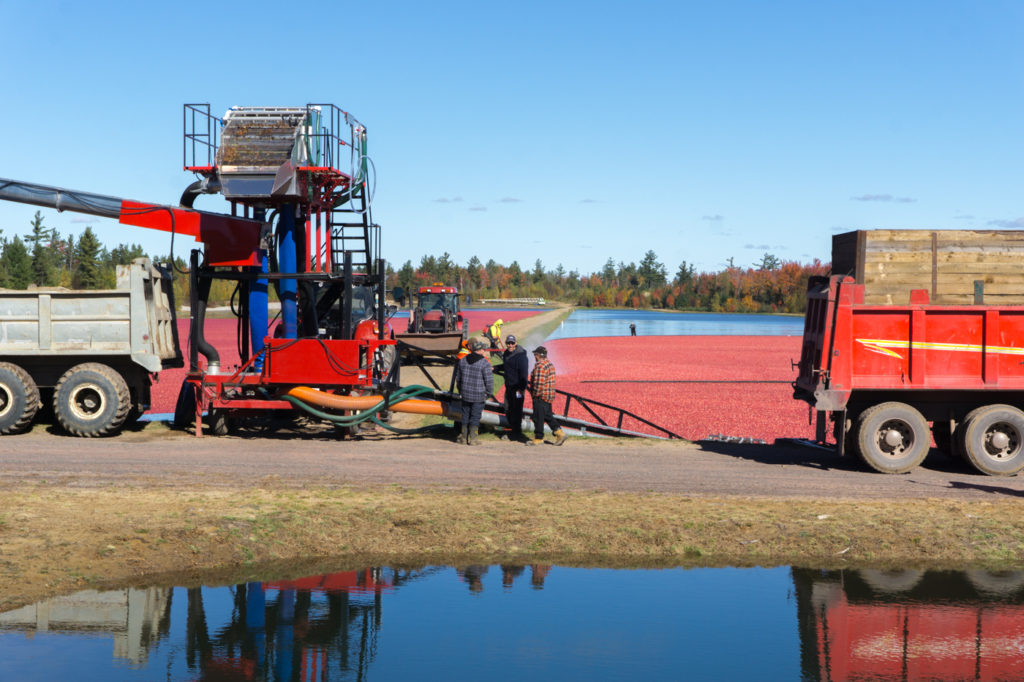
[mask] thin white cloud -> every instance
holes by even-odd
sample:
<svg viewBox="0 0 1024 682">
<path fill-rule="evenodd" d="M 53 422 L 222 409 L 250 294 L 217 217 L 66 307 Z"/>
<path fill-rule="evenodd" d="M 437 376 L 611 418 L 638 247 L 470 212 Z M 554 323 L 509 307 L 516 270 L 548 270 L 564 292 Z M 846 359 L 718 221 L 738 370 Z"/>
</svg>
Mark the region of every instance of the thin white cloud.
<svg viewBox="0 0 1024 682">
<path fill-rule="evenodd" d="M 865 202 L 880 202 L 903 203 L 912 203 L 916 202 L 916 199 L 907 197 L 899 197 L 889 194 L 865 194 L 863 195 L 851 197 L 851 200 Z"/>
<path fill-rule="evenodd" d="M 1024 228 L 1024 217 L 1023 217 L 1012 220 L 1004 220 L 1006 219 L 988 221 L 987 225 L 1003 228 L 1016 229 Z"/>
<path fill-rule="evenodd" d="M 504 197 L 499 201 L 502 203 L 521 203 L 521 200 L 517 198 L 511 197 Z"/>
<path fill-rule="evenodd" d="M 714 215 L 708 215 L 702 216 L 701 220 L 713 222 L 720 222 L 725 218 L 719 214 Z"/>
</svg>

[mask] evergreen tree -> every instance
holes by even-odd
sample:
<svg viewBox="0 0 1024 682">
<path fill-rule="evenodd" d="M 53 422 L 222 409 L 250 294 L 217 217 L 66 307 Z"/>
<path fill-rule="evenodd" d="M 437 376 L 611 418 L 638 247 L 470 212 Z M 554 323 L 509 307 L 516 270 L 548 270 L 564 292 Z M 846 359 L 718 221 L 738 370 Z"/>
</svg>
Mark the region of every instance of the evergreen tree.
<svg viewBox="0 0 1024 682">
<path fill-rule="evenodd" d="M 72 276 L 73 287 L 83 289 L 94 289 L 103 288 L 105 280 L 102 265 L 102 246 L 90 227 L 87 227 L 78 241 L 76 252 L 77 267 Z"/>
<path fill-rule="evenodd" d="M 33 280 L 32 260 L 24 243 L 19 236 L 15 236 L 13 240 L 5 242 L 3 253 L 0 259 L 3 263 L 3 268 L 6 272 L 7 284 L 11 289 L 25 290 Z"/>
<path fill-rule="evenodd" d="M 657 256 L 653 250 L 648 250 L 642 260 L 638 269 L 638 274 L 642 281 L 644 287 L 650 289 L 662 286 L 666 283 L 667 277 L 664 265 L 657 260 Z"/>
<path fill-rule="evenodd" d="M 37 210 L 31 222 L 31 234 L 25 238 L 31 251 L 32 269 L 32 279 L 39 286 L 51 286 L 57 284 L 56 255 L 52 247 L 55 241 L 55 230 L 43 226 L 43 215 Z"/>
</svg>

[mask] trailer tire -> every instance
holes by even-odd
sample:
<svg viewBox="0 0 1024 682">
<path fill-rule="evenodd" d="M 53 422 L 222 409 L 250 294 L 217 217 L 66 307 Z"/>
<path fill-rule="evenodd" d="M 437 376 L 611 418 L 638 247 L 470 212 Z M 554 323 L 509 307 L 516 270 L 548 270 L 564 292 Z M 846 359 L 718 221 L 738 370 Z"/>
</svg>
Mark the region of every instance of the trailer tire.
<svg viewBox="0 0 1024 682">
<path fill-rule="evenodd" d="M 209 410 L 207 418 L 210 433 L 217 436 L 225 436 L 232 432 L 234 427 L 233 420 L 228 416 L 228 411 L 222 408 L 215 408 Z"/>
<path fill-rule="evenodd" d="M 857 449 L 862 460 L 871 468 L 881 473 L 895 474 L 908 472 L 918 466 L 928 453 L 931 436 L 927 422 L 918 410 L 904 403 L 886 402 L 868 408 L 857 418 Z"/>
<path fill-rule="evenodd" d="M 1024 412 L 1010 405 L 992 405 L 981 410 L 965 423 L 963 443 L 966 458 L 975 469 L 984 474 L 995 476 L 1010 476 L 1019 472 L 1024 466 Z"/>
<path fill-rule="evenodd" d="M 100 437 L 115 434 L 124 423 L 131 406 L 130 392 L 124 378 L 109 366 L 99 363 L 82 363 L 71 368 L 59 379 L 54 390 L 53 404 L 56 417 L 61 426 L 71 435 L 83 437 Z"/>
<path fill-rule="evenodd" d="M 8 435 L 22 432 L 28 428 L 41 406 L 39 389 L 30 375 L 22 368 L 11 363 L 0 362 L 0 435 Z"/>
</svg>

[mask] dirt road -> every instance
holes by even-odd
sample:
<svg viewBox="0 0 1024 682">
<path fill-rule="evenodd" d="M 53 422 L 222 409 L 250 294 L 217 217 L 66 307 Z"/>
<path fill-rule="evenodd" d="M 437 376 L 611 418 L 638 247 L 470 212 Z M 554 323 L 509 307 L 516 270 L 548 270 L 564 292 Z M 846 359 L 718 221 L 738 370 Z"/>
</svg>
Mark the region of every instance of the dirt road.
<svg viewBox="0 0 1024 682">
<path fill-rule="evenodd" d="M 907 475 L 889 476 L 863 471 L 855 460 L 810 447 L 794 445 L 744 445 L 710 442 L 696 443 L 617 439 L 571 439 L 565 446 L 532 448 L 491 438 L 478 447 L 460 446 L 438 437 L 399 437 L 376 433 L 355 441 L 338 440 L 325 433 L 281 432 L 277 438 L 197 437 L 152 426 L 111 439 L 79 439 L 54 435 L 40 428 L 29 434 L 3 438 L 0 454 L 0 483 L 46 482 L 78 487 L 129 485 L 181 486 L 191 485 L 239 487 L 270 479 L 280 486 L 398 485 L 411 487 L 654 492 L 707 496 L 891 499 L 919 498 L 980 499 L 1024 497 L 1024 477 L 994 478 L 974 474 L 966 465 L 933 452 L 925 466 Z"/>
</svg>

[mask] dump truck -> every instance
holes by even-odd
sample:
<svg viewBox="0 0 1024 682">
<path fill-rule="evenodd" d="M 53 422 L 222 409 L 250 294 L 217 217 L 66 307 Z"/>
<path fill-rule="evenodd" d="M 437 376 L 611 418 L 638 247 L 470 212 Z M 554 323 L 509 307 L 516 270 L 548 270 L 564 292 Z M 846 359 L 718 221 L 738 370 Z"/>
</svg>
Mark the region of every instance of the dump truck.
<svg viewBox="0 0 1024 682">
<path fill-rule="evenodd" d="M 979 235 L 980 247 L 965 247 L 965 240 L 944 250 L 936 236 L 909 250 L 907 258 L 878 261 L 910 263 L 920 255 L 919 274 L 901 274 L 903 291 L 892 291 L 897 272 L 882 280 L 890 290 L 883 299 L 872 295 L 872 284 L 857 280 L 864 268 L 853 268 L 854 275 L 838 274 L 810 279 L 798 376 L 793 385 L 795 398 L 807 402 L 816 415 L 816 441 L 834 444 L 839 453 L 855 452 L 869 468 L 885 473 L 904 473 L 918 466 L 929 452 L 933 438 L 938 449 L 965 459 L 975 470 L 988 475 L 1013 475 L 1024 467 L 1024 306 L 1017 299 L 998 299 L 996 303 L 986 303 L 985 283 L 995 278 L 969 269 L 986 267 L 983 247 L 989 237 Z M 933 297 L 951 297 L 957 287 L 971 291 L 970 303 L 934 304 Z M 940 265 L 960 260 L 960 267 L 946 271 Z M 833 268 L 844 260 L 837 256 L 834 239 Z M 872 252 L 862 246 L 860 260 Z M 1007 235 L 997 237 L 1007 244 Z"/>
<path fill-rule="evenodd" d="M 40 288 L 29 290 L 0 290 L 0 434 L 18 433 L 29 428 L 45 400 L 52 404 L 55 419 L 66 432 L 78 436 L 91 437 L 111 435 L 149 408 L 153 375 L 163 369 L 185 366 L 178 339 L 170 271 L 142 257 L 117 268 L 116 290 L 72 290 L 57 288 Z"/>
</svg>

